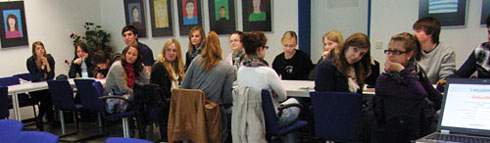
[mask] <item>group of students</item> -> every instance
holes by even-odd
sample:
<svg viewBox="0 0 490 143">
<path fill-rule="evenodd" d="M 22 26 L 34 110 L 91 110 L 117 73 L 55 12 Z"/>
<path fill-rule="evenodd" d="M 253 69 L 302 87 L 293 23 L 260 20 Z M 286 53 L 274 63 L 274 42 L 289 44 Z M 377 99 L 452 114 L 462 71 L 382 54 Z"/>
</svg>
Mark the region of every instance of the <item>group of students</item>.
<svg viewBox="0 0 490 143">
<path fill-rule="evenodd" d="M 127 46 L 121 54 L 110 54 L 100 50 L 89 55 L 86 44 L 80 43 L 75 43 L 75 57 L 71 63 L 69 77 L 87 76 L 98 78 L 106 78 L 104 95 L 122 95 L 131 100 L 133 88 L 135 83 L 141 84 L 154 83 L 159 85 L 168 96 L 174 88 L 200 89 L 204 91 L 207 99 L 218 104 L 227 103 L 232 103 L 232 95 L 233 81 L 239 86 L 247 86 L 262 89 L 271 89 L 275 108 L 287 100 L 286 90 L 282 87 L 280 80 L 315 80 L 315 90 L 320 92 L 327 91 L 350 92 L 362 93 L 364 84 L 375 85 L 377 96 L 396 96 L 404 98 L 427 98 L 434 103 L 434 109 L 438 110 L 441 106 L 442 94 L 431 85 L 436 83 L 443 84 L 448 77 L 468 77 L 476 71 L 479 78 L 486 78 L 490 76 L 489 60 L 488 56 L 490 50 L 488 42 L 483 43 L 475 49 L 468 59 L 457 72 L 455 68 L 455 52 L 439 41 L 439 36 L 441 28 L 438 20 L 429 16 L 418 20 L 413 26 L 414 34 L 404 32 L 392 36 L 388 48 L 384 52 L 387 56 L 384 65 L 384 71 L 380 76 L 379 65 L 370 55 L 371 48 L 368 36 L 362 33 L 356 33 L 351 35 L 344 41 L 341 33 L 335 30 L 326 33 L 323 37 L 323 54 L 315 66 L 307 54 L 297 49 L 297 34 L 292 31 L 285 32 L 281 40 L 283 52 L 275 57 L 272 66 L 264 59 L 267 48 L 267 38 L 263 32 L 235 32 L 230 35 L 230 44 L 233 51 L 223 60 L 221 44 L 217 33 L 212 31 L 206 36 L 203 29 L 197 25 L 189 31 L 189 43 L 184 65 L 181 46 L 177 40 L 172 38 L 166 41 L 156 61 L 150 48 L 142 43 L 138 42 L 138 32 L 134 26 L 125 26 L 121 33 Z M 32 76 L 32 81 L 42 81 L 54 78 L 54 71 L 55 65 L 53 57 L 45 51 L 43 43 L 38 41 L 32 44 L 32 55 L 27 61 L 27 67 Z M 279 117 L 280 126 L 288 125 L 298 118 L 300 109 L 296 107 L 292 107 Z M 52 108 L 49 100 L 41 100 L 41 116 Z M 490 40 L 490 17 L 486 19 Z M 295 98 L 291 98 L 285 103 L 298 102 Z M 109 112 L 123 112 L 125 109 L 116 109 Z"/>
</svg>

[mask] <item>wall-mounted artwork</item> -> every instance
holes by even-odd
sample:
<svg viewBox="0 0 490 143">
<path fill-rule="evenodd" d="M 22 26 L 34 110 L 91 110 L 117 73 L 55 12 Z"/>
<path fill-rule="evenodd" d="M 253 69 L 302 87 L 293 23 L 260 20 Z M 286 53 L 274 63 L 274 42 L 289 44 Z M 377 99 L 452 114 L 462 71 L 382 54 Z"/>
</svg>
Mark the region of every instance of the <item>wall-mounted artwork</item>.
<svg viewBox="0 0 490 143">
<path fill-rule="evenodd" d="M 419 18 L 426 17 L 430 16 L 436 18 L 441 22 L 441 26 L 461 26 L 465 25 L 466 10 L 467 0 L 420 0 L 419 3 Z"/>
<path fill-rule="evenodd" d="M 483 0 L 482 3 L 482 8 L 481 19 L 481 23 L 482 25 L 486 24 L 486 17 L 490 15 L 490 1 L 488 0 Z"/>
<path fill-rule="evenodd" d="M 179 27 L 180 35 L 188 35 L 190 30 L 193 26 L 201 26 L 202 28 L 202 23 L 201 4 L 201 0 L 177 0 L 178 2 L 178 7 L 179 23 Z"/>
<path fill-rule="evenodd" d="M 0 35 L 1 44 L 2 48 L 21 46 L 28 45 L 28 38 L 26 24 L 24 6 L 23 1 L 17 1 L 13 2 L 0 2 L 0 14 L 2 19 L 0 23 L 1 28 Z"/>
<path fill-rule="evenodd" d="M 172 17 L 172 11 L 171 9 L 172 5 L 170 0 L 150 0 L 150 11 L 152 31 L 152 36 L 154 37 L 169 36 L 173 36 Z"/>
<path fill-rule="evenodd" d="M 272 19 L 271 18 L 271 0 L 242 0 L 242 7 L 243 25 L 243 29 L 245 32 L 252 31 L 271 31 L 272 28 L 271 23 Z"/>
<path fill-rule="evenodd" d="M 229 34 L 235 31 L 236 31 L 235 7 L 234 1 L 235 0 L 208 0 L 209 6 L 210 27 L 211 31 L 215 31 L 219 34 Z"/>
<path fill-rule="evenodd" d="M 146 28 L 145 12 L 143 0 L 124 0 L 124 5 L 126 21 L 126 25 L 133 25 L 138 31 L 138 37 L 146 37 Z"/>
</svg>

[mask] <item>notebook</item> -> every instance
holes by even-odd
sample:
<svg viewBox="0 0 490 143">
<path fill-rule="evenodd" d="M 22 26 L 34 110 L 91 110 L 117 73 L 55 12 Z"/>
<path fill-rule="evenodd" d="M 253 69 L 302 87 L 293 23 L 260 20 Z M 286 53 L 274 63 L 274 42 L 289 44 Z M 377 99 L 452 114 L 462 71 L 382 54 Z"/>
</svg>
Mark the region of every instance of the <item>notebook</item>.
<svg viewBox="0 0 490 143">
<path fill-rule="evenodd" d="M 416 140 L 417 143 L 446 142 L 463 142 L 467 143 L 480 142 L 490 142 L 490 79 L 448 79 L 446 85 L 445 93 L 443 99 L 437 131 L 420 139 Z"/>
</svg>

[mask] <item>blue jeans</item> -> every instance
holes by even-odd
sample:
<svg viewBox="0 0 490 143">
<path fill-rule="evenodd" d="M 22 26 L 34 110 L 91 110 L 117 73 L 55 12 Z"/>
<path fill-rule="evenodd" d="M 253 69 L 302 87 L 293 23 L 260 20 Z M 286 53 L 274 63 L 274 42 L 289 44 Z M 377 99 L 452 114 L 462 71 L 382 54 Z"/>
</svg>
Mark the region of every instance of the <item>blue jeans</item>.
<svg viewBox="0 0 490 143">
<path fill-rule="evenodd" d="M 279 127 L 282 127 L 287 126 L 293 123 L 297 120 L 298 117 L 300 112 L 300 108 L 298 107 L 290 107 L 282 110 L 283 111 L 281 116 L 279 118 L 279 122 L 278 120 Z M 295 131 L 294 131 L 290 133 L 289 132 L 286 136 L 285 134 L 284 141 L 286 143 L 293 143 L 297 142 L 296 139 L 297 139 Z M 299 103 L 295 98 L 291 98 L 282 103 L 280 104 L 286 105 L 292 103 Z"/>
</svg>

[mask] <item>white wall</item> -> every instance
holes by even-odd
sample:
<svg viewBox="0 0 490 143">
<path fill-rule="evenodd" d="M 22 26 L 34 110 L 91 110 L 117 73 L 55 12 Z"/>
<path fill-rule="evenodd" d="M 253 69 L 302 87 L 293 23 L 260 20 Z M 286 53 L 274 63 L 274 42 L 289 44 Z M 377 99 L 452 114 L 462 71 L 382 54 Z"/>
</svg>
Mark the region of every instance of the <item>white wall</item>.
<svg viewBox="0 0 490 143">
<path fill-rule="evenodd" d="M 361 32 L 367 34 L 367 16 L 368 0 L 312 0 L 311 2 L 311 45 L 311 56 L 313 62 L 317 62 L 321 55 L 323 50 L 323 46 L 322 39 L 323 35 L 329 31 L 333 30 L 337 30 L 342 33 L 344 40 L 350 35 L 354 33 Z"/>
<path fill-rule="evenodd" d="M 26 66 L 26 59 L 32 55 L 30 44 L 36 41 L 42 41 L 44 44 L 47 52 L 53 55 L 56 63 L 55 68 L 56 75 L 63 73 L 68 74 L 68 66 L 65 67 L 64 60 L 72 61 L 74 54 L 74 50 L 72 44 L 72 40 L 68 37 L 72 33 L 82 34 L 84 30 L 83 26 L 86 21 L 90 21 L 99 23 L 100 19 L 99 4 L 99 0 L 85 0 L 81 1 L 73 0 L 41 0 L 26 0 L 24 2 L 29 44 L 29 46 L 25 46 L 10 48 L 0 48 L 0 58 L 1 64 L 0 77 L 10 76 L 14 74 L 28 72 Z"/>
<path fill-rule="evenodd" d="M 267 32 L 266 35 L 269 39 L 268 44 L 271 48 L 267 52 L 266 60 L 272 62 L 273 58 L 282 51 L 280 40 L 284 32 L 289 30 L 298 31 L 298 12 L 297 1 L 292 0 L 282 1 L 272 1 L 272 28 L 272 32 Z M 112 34 L 111 40 L 115 52 L 121 52 L 125 45 L 121 35 L 121 31 L 125 24 L 123 1 L 119 0 L 100 0 L 100 9 L 103 28 Z M 140 42 L 147 44 L 152 49 L 155 59 L 161 51 L 165 42 L 172 37 L 151 37 L 151 28 L 149 10 L 149 4 L 145 1 L 147 36 L 146 38 L 139 38 Z M 173 15 L 172 15 L 174 30 L 174 34 L 173 38 L 177 39 L 181 44 L 183 52 L 183 57 L 187 50 L 187 46 L 189 42 L 188 36 L 180 36 L 178 27 L 177 0 L 172 0 L 172 9 Z M 202 1 L 204 20 L 203 26 L 206 34 L 209 32 L 209 21 L 208 0 L 204 0 Z M 219 35 L 223 51 L 223 58 L 225 58 L 231 51 L 229 43 L 229 35 Z M 243 29 L 241 18 L 242 16 L 241 0 L 236 0 L 237 27 L 241 32 Z"/>
<path fill-rule="evenodd" d="M 371 30 L 372 56 L 381 63 L 382 69 L 386 56 L 382 51 L 387 48 L 391 36 L 401 32 L 412 32 L 412 25 L 418 18 L 418 8 L 419 0 L 373 0 L 372 3 Z M 452 47 L 456 53 L 456 64 L 458 69 L 463 64 L 472 50 L 480 43 L 487 41 L 487 31 L 486 27 L 479 24 L 481 15 L 482 0 L 468 0 L 467 3 L 468 4 L 466 16 L 466 27 L 443 27 L 440 36 L 440 41 Z M 375 44 L 377 40 L 383 43 L 383 47 L 380 49 L 375 49 Z"/>
</svg>

